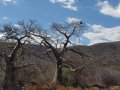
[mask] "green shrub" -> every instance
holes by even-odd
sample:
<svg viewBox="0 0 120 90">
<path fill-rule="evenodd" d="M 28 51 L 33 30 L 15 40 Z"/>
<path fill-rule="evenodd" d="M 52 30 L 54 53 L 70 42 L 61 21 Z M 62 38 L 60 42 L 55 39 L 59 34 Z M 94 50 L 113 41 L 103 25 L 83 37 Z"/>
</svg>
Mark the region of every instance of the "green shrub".
<svg viewBox="0 0 120 90">
<path fill-rule="evenodd" d="M 63 68 L 63 83 L 65 86 L 69 86 L 74 85 L 75 81 L 75 72 L 72 71 L 67 68 Z"/>
</svg>

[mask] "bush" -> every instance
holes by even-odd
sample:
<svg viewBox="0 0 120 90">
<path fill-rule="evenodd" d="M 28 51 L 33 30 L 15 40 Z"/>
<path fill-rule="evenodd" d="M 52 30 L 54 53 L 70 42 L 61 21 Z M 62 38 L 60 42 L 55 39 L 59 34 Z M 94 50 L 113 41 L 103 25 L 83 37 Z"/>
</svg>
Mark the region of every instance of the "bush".
<svg viewBox="0 0 120 90">
<path fill-rule="evenodd" d="M 72 71 L 67 68 L 63 68 L 63 84 L 66 86 L 73 86 L 75 83 L 75 72 Z"/>
</svg>

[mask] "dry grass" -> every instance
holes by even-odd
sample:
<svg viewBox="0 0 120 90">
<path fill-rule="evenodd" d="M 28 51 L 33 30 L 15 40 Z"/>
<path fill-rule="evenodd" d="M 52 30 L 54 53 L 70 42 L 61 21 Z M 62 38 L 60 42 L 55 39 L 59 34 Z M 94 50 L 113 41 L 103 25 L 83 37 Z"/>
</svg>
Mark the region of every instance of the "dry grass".
<svg viewBox="0 0 120 90">
<path fill-rule="evenodd" d="M 49 87 L 45 86 L 47 87 L 44 86 L 42 87 L 38 87 L 40 88 L 35 87 L 31 87 L 24 89 L 27 90 L 120 90 L 120 87 L 118 86 L 114 86 L 107 88 L 102 88 L 102 89 L 95 87 L 87 88 L 81 89 L 83 88 L 77 88 L 71 87 L 57 86 Z"/>
<path fill-rule="evenodd" d="M 26 85 L 25 90 L 120 90 L 120 86 L 111 86 L 107 88 L 100 88 L 96 87 L 84 88 L 77 87 L 77 88 L 70 86 L 66 87 L 61 85 L 57 85 L 52 83 L 46 84 L 39 84 L 38 82 L 34 81 L 32 82 L 31 82 L 27 84 Z"/>
</svg>

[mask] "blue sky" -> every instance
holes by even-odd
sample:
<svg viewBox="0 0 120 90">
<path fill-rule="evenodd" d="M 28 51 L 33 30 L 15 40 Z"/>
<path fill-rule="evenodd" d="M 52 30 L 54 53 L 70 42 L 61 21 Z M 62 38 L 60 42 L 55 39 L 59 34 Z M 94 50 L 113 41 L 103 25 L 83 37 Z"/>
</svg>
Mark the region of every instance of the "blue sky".
<svg viewBox="0 0 120 90">
<path fill-rule="evenodd" d="M 48 27 L 50 23 L 55 22 L 63 22 L 68 21 L 69 23 L 72 19 L 74 21 L 77 20 L 81 20 L 81 19 L 90 26 L 90 30 L 82 35 L 81 39 L 81 43 L 83 44 L 90 45 L 97 43 L 105 42 L 118 41 L 120 40 L 120 0 L 0 0 L 0 24 L 2 24 L 12 22 L 14 23 L 15 22 L 22 20 L 34 19 L 41 23 L 44 27 Z"/>
</svg>

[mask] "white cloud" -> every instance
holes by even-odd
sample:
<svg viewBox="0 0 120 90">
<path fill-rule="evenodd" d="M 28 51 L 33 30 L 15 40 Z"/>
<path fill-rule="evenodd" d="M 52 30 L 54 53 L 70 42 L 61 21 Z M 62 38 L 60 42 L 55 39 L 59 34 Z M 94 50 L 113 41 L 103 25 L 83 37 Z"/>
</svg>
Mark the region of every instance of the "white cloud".
<svg viewBox="0 0 120 90">
<path fill-rule="evenodd" d="M 72 10 L 77 11 L 78 9 L 77 5 L 76 7 L 75 4 L 77 0 L 48 0 L 52 3 L 59 3 L 63 6 L 62 7 Z"/>
<path fill-rule="evenodd" d="M 98 7 L 99 5 L 100 9 L 100 13 L 105 14 L 103 15 L 108 15 L 116 18 L 120 18 L 120 3 L 116 6 L 115 7 L 111 5 L 110 4 L 108 1 L 99 1 L 97 4 Z"/>
<path fill-rule="evenodd" d="M 21 26 L 18 24 L 14 24 L 14 28 L 15 26 L 16 28 L 21 29 Z"/>
<path fill-rule="evenodd" d="M 101 25 L 91 25 L 90 28 L 91 26 L 91 30 L 90 31 L 83 34 L 83 36 L 89 39 L 90 41 L 89 45 L 95 44 L 96 43 L 107 42 L 120 41 L 120 26 L 118 26 L 110 28 L 104 27 Z"/>
<path fill-rule="evenodd" d="M 7 20 L 9 18 L 5 16 L 4 15 L 3 20 Z"/>
<path fill-rule="evenodd" d="M 68 17 L 66 21 L 66 22 L 70 23 L 79 22 L 81 21 L 81 19 Z"/>
<path fill-rule="evenodd" d="M 1 3 L 5 5 L 12 4 L 16 4 L 17 2 L 17 0 L 0 0 L 0 4 Z"/>
</svg>

